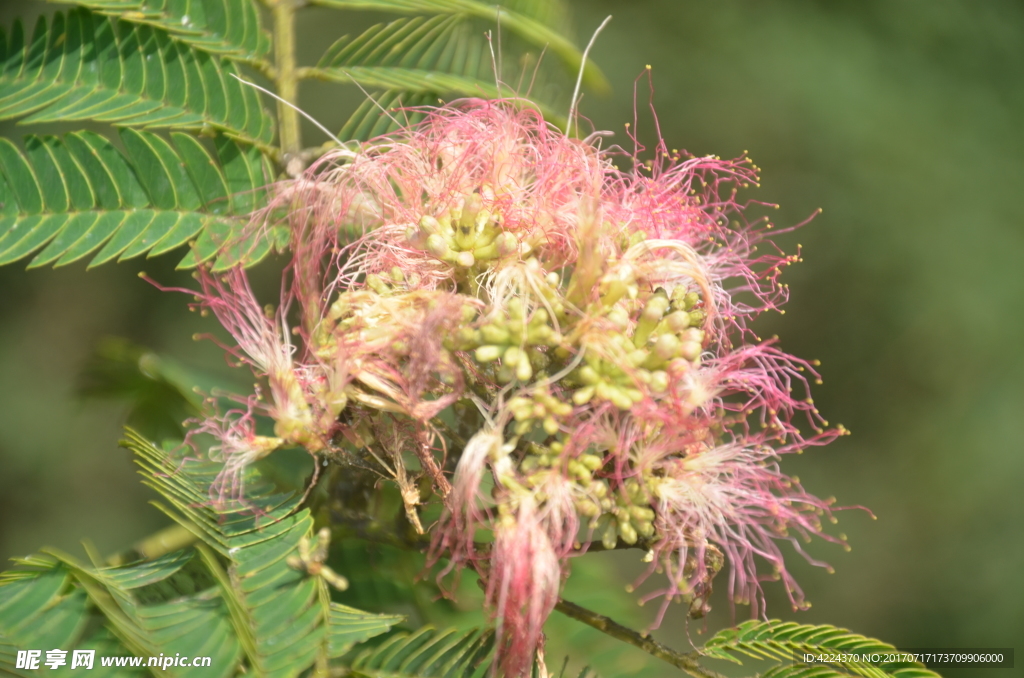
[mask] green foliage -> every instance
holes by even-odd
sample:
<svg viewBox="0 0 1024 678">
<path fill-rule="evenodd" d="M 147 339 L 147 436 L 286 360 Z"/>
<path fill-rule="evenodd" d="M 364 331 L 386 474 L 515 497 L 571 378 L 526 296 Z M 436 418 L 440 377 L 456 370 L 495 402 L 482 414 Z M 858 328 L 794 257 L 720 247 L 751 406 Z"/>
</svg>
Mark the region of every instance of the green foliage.
<svg viewBox="0 0 1024 678">
<path fill-rule="evenodd" d="M 492 631 L 474 630 L 460 632 L 453 629 L 437 630 L 430 626 L 425 626 L 414 632 L 403 632 L 394 634 L 377 647 L 367 649 L 355 655 L 351 662 L 352 669 L 359 675 L 368 678 L 411 678 L 419 676 L 428 676 L 440 678 L 467 678 L 478 674 L 478 670 L 486 665 L 493 649 L 494 635 Z"/>
<path fill-rule="evenodd" d="M 102 14 L 139 24 L 156 27 L 168 32 L 178 41 L 204 51 L 244 61 L 256 61 L 266 56 L 271 50 L 270 36 L 261 26 L 259 10 L 251 0 L 50 0 L 83 6 Z"/>
<path fill-rule="evenodd" d="M 240 140 L 266 146 L 274 137 L 273 121 L 254 90 L 241 84 L 233 75 L 238 74 L 234 65 L 177 41 L 165 31 L 108 18 L 80 9 L 55 14 L 50 24 L 41 16 L 31 37 L 27 39 L 21 21 L 15 21 L 0 57 L 0 119 L 30 115 L 21 121 L 25 124 L 63 121 L 92 120 L 122 125 L 200 129 L 217 129 Z"/>
<path fill-rule="evenodd" d="M 387 90 L 375 94 L 361 104 L 345 123 L 338 136 L 342 139 L 361 140 L 370 139 L 387 133 L 406 123 L 414 124 L 422 120 L 424 114 L 403 109 L 428 105 L 436 101 L 434 93 L 411 93 L 394 90 Z M 382 111 L 389 111 L 387 115 L 382 114 Z"/>
<path fill-rule="evenodd" d="M 115 130 L 28 135 L 21 145 L 0 137 L 0 265 L 34 255 L 28 266 L 66 265 L 93 254 L 90 266 L 192 245 L 183 267 L 209 262 L 215 270 L 256 262 L 282 241 L 277 230 L 244 240 L 239 237 L 251 214 L 267 206 L 267 187 L 300 149 L 292 109 L 282 105 L 275 121 L 259 92 L 239 80 L 262 76 L 293 99 L 298 79 L 311 77 L 377 89 L 341 130 L 342 141 L 371 139 L 423 114 L 401 109 L 431 104 L 443 95 L 495 97 L 526 94 L 503 84 L 525 77 L 549 94 L 547 65 L 538 61 L 543 48 L 556 55 L 572 78 L 579 70 L 592 88 L 606 88 L 602 75 L 563 34 L 562 4 L 543 0 L 513 0 L 504 8 L 473 0 L 312 0 L 325 7 L 410 15 L 336 41 L 314 68 L 295 68 L 293 5 L 274 6 L 275 35 L 286 36 L 270 64 L 272 44 L 254 0 L 81 0 L 74 9 L 40 18 L 30 36 L 20 21 L 0 36 L 0 118 L 27 124 L 86 122 L 113 125 Z M 154 505 L 181 527 L 176 550 L 124 564 L 119 556 L 106 563 L 89 550 L 90 564 L 53 548 L 17 561 L 17 569 L 0 575 L 0 670 L 17 675 L 16 650 L 27 648 L 95 649 L 100 656 L 211 656 L 214 675 L 292 676 L 341 674 L 374 678 L 465 678 L 492 674 L 495 632 L 486 626 L 441 628 L 433 623 L 458 611 L 423 613 L 434 591 L 410 570 L 410 552 L 391 544 L 381 571 L 366 567 L 367 550 L 351 539 L 334 551 L 359 587 L 347 600 L 379 611 L 369 612 L 333 601 L 331 588 L 347 585 L 326 563 L 328 531 L 314 535 L 314 515 L 270 467 L 251 466 L 231 476 L 216 462 L 187 455 L 185 446 L 158 447 L 130 429 L 126 440 L 146 484 L 161 496 Z M 107 342 L 92 367 L 83 391 L 133 400 L 132 421 L 153 438 L 180 435 L 179 421 L 202 405 L 192 390 L 198 379 L 171 362 L 125 343 Z M 893 647 L 837 628 L 751 622 L 712 637 L 702 654 L 739 662 L 737 655 L 788 661 L 795 652 L 886 652 Z M 937 675 L 917 664 L 846 664 L 841 668 L 867 678 L 925 678 Z M 834 668 L 786 664 L 768 671 L 773 678 L 842 675 Z M 418 628 L 394 630 L 407 616 L 380 611 L 404 603 L 424 622 Z M 95 667 L 98 675 L 145 675 L 147 667 Z M 547 96 L 530 101 L 552 122 L 564 124 Z M 478 24 L 499 25 L 504 42 L 487 43 Z M 288 117 L 293 138 L 274 138 Z M 351 527 L 335 520 L 338 534 Z"/>
<path fill-rule="evenodd" d="M 290 44 L 270 64 L 271 41 L 254 0 L 82 0 L 75 9 L 40 18 L 30 35 L 20 20 L 0 36 L 0 119 L 18 119 L 20 124 L 87 121 L 119 126 L 118 139 L 96 132 L 73 132 L 64 136 L 26 136 L 23 150 L 7 139 L 0 140 L 0 264 L 13 262 L 40 250 L 29 266 L 70 264 L 99 249 L 89 266 L 144 254 L 157 255 L 193 242 L 193 250 L 181 264 L 189 266 L 218 257 L 216 267 L 254 263 L 278 243 L 274 237 L 242 241 L 238 235 L 250 213 L 266 205 L 264 187 L 276 179 L 287 154 L 296 150 L 275 145 L 275 122 L 258 90 L 240 81 L 254 76 L 239 70 L 249 68 L 272 80 L 272 89 L 293 91 L 299 77 L 316 77 L 335 82 L 357 82 L 380 91 L 354 114 L 342 131 L 343 140 L 365 140 L 396 128 L 398 121 L 384 110 L 434 103 L 441 94 L 496 96 L 489 49 L 466 23 L 468 17 L 494 25 L 496 10 L 473 0 L 432 0 L 322 3 L 332 7 L 427 15 L 378 26 L 351 40 L 339 40 L 316 68 L 294 70 Z M 571 43 L 543 22 L 561 20 L 560 3 L 517 1 L 515 11 L 501 10 L 502 27 L 532 45 L 549 45 L 574 69 L 582 56 Z M 294 32 L 294 24 L 275 13 L 279 34 Z M 215 136 L 216 161 L 210 148 L 196 136 Z M 397 114 L 404 124 L 420 118 L 416 112 Z M 174 130 L 168 139 L 144 129 Z M 286 106 L 278 114 L 295 117 Z"/>
<path fill-rule="evenodd" d="M 798 654 L 893 654 L 897 652 L 893 646 L 831 625 L 804 625 L 791 622 L 750 620 L 734 628 L 720 631 L 707 641 L 702 652 L 707 657 L 741 663 L 736 654 L 758 659 L 790 661 Z M 773 678 L 821 678 L 854 675 L 869 678 L 939 678 L 937 674 L 914 662 L 887 662 L 876 664 L 857 662 L 837 663 L 838 668 L 799 664 L 776 666 L 764 675 Z"/>
<path fill-rule="evenodd" d="M 117 567 L 85 565 L 54 549 L 16 562 L 21 568 L 0 576 L 0 669 L 19 675 L 13 661 L 15 650 L 30 647 L 94 649 L 101 655 L 160 655 L 211 656 L 216 675 L 235 675 L 243 665 L 262 676 L 295 676 L 314 665 L 325 666 L 358 644 L 387 631 L 403 618 L 395 615 L 376 615 L 331 602 L 325 582 L 289 565 L 289 558 L 300 552 L 299 542 L 312 536 L 312 518 L 294 496 L 280 494 L 254 470 L 245 473 L 246 502 L 228 501 L 219 510 L 210 506 L 210 491 L 220 469 L 213 462 L 179 458 L 129 432 L 126 444 L 135 454 L 145 482 L 159 491 L 164 501 L 159 507 L 202 538 L 197 546 L 148 561 Z M 175 579 L 198 579 L 189 567 L 198 567 L 212 585 L 187 595 L 153 595 L 159 584 L 172 583 L 171 589 L 183 588 Z M 122 667 L 109 675 L 132 675 Z"/>
<path fill-rule="evenodd" d="M 64 265 L 79 259 L 102 247 L 89 265 L 93 266 L 118 258 L 122 260 L 148 252 L 151 256 L 167 252 L 199 236 L 187 262 L 204 261 L 216 256 L 228 237 L 248 221 L 247 214 L 262 201 L 260 189 L 268 182 L 271 173 L 265 158 L 255 148 L 221 137 L 216 138 L 216 161 L 203 144 L 183 133 L 172 134 L 173 144 L 153 133 L 126 128 L 118 135 L 128 154 L 124 154 L 102 135 L 86 131 L 57 136 L 27 136 L 24 153 L 8 140 L 0 138 L 0 264 L 18 260 L 47 245 L 30 263 L 30 267 L 49 264 Z M 248 256 L 256 260 L 269 250 L 269 242 L 262 242 L 262 248 Z"/>
<path fill-rule="evenodd" d="M 492 674 L 492 659 L 495 635 L 492 629 L 457 630 L 453 628 L 441 630 L 428 625 L 413 632 L 395 632 L 376 647 L 370 647 L 356 653 L 346 663 L 354 676 L 362 678 L 481 678 Z M 597 674 L 587 667 L 576 674 L 576 678 L 596 678 Z M 536 678 L 540 675 L 540 666 L 536 664 L 532 675 Z"/>
<path fill-rule="evenodd" d="M 391 97 L 401 92 L 408 96 L 419 95 L 425 103 L 445 92 L 472 97 L 493 98 L 514 94 L 511 90 L 499 88 L 494 82 L 495 63 L 488 45 L 475 33 L 461 15 L 447 17 L 400 19 L 388 24 L 375 25 L 355 38 L 343 37 L 334 44 L 310 73 L 321 78 L 337 82 L 355 82 L 367 87 L 383 88 Z M 564 124 L 565 119 L 544 102 L 536 102 L 538 107 L 549 121 Z M 359 125 L 351 120 L 346 127 L 346 139 L 359 130 Z M 379 106 L 386 109 L 395 108 L 395 101 L 380 101 Z M 352 120 L 362 120 L 364 111 L 357 111 Z"/>
<path fill-rule="evenodd" d="M 374 10 L 397 13 L 438 15 L 445 14 L 462 14 L 489 21 L 497 21 L 503 30 L 508 31 L 539 48 L 546 48 L 563 61 L 568 70 L 575 74 L 583 64 L 581 53 L 567 38 L 544 22 L 558 16 L 558 10 L 545 6 L 559 3 L 544 2 L 540 0 L 524 0 L 514 3 L 515 9 L 510 9 L 473 0 L 313 0 L 315 4 L 342 9 Z M 584 68 L 584 79 L 589 86 L 598 90 L 607 90 L 608 84 L 597 67 L 588 62 Z"/>
</svg>

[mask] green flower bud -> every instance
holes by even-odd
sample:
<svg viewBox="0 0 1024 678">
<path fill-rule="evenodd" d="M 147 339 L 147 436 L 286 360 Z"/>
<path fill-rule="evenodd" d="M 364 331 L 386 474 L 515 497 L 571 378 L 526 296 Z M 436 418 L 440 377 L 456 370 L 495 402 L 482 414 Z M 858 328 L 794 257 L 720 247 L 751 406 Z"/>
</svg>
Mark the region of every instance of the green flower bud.
<svg viewBox="0 0 1024 678">
<path fill-rule="evenodd" d="M 507 329 L 491 324 L 480 327 L 480 332 L 483 340 L 490 344 L 504 344 L 509 343 L 510 335 Z"/>
<path fill-rule="evenodd" d="M 620 388 L 616 387 L 609 387 L 609 396 L 607 399 L 614 405 L 620 409 L 624 410 L 628 410 L 633 407 L 634 402 L 627 393 L 627 392 Z"/>
<path fill-rule="evenodd" d="M 606 550 L 611 550 L 616 547 L 618 539 L 618 531 L 615 520 L 611 520 L 605 528 L 601 537 L 602 544 Z"/>
<path fill-rule="evenodd" d="M 678 356 L 681 342 L 675 335 L 666 333 L 659 336 L 653 348 L 652 353 L 662 360 L 666 361 Z"/>
<path fill-rule="evenodd" d="M 691 328 L 684 331 L 681 337 L 683 341 L 693 341 L 699 343 L 703 343 L 705 336 L 705 332 L 698 328 Z"/>
<path fill-rule="evenodd" d="M 568 416 L 572 413 L 573 407 L 567 403 L 560 401 L 556 401 L 550 408 L 554 414 L 563 417 Z"/>
<path fill-rule="evenodd" d="M 600 381 L 600 377 L 595 369 L 589 365 L 586 365 L 579 369 L 579 377 L 581 382 L 585 384 L 592 385 Z"/>
<path fill-rule="evenodd" d="M 579 406 L 585 405 L 587 403 L 595 396 L 595 386 L 584 386 L 573 393 L 572 399 L 575 404 Z"/>
<path fill-rule="evenodd" d="M 495 243 L 498 253 L 502 256 L 507 256 L 519 253 L 521 244 L 515 234 L 508 232 L 503 232 L 497 236 Z"/>
<path fill-rule="evenodd" d="M 624 542 L 630 545 L 636 544 L 638 540 L 638 535 L 636 529 L 628 522 L 620 522 L 618 526 L 618 534 L 620 535 Z"/>
<path fill-rule="evenodd" d="M 686 341 L 681 344 L 680 349 L 680 357 L 681 357 L 689 361 L 694 361 L 701 355 L 702 348 L 700 343 L 692 341 Z"/>
<path fill-rule="evenodd" d="M 678 333 L 688 328 L 691 324 L 691 315 L 684 311 L 676 311 L 666 316 L 664 323 L 669 330 L 674 333 Z"/>
<path fill-rule="evenodd" d="M 632 519 L 642 521 L 651 521 L 655 518 L 655 514 L 652 509 L 641 506 L 633 505 L 629 507 L 629 512 Z"/>
<path fill-rule="evenodd" d="M 641 321 L 646 321 L 650 323 L 656 323 L 660 321 L 666 311 L 669 307 L 670 303 L 668 299 L 662 296 L 654 296 L 648 302 L 641 315 Z"/>
<path fill-rule="evenodd" d="M 608 312 L 607 317 L 618 329 L 623 331 L 627 329 L 630 321 L 628 312 L 623 308 L 619 306 L 615 306 Z"/>
<path fill-rule="evenodd" d="M 521 349 L 516 346 L 511 346 L 504 350 L 503 364 L 513 367 L 517 365 L 523 356 Z"/>
<path fill-rule="evenodd" d="M 490 362 L 498 359 L 506 348 L 503 346 L 489 345 L 485 345 L 478 348 L 475 353 L 475 357 L 476 361 L 481 363 Z"/>
<path fill-rule="evenodd" d="M 366 285 L 379 295 L 387 295 L 390 291 L 390 289 L 381 277 L 375 274 L 370 274 L 366 276 Z"/>
<path fill-rule="evenodd" d="M 634 403 L 641 401 L 643 398 L 643 393 L 638 389 L 630 387 L 625 387 L 621 389 L 626 396 Z"/>
<path fill-rule="evenodd" d="M 479 245 L 472 251 L 477 260 L 491 260 L 497 258 L 500 253 L 497 244 L 493 243 Z"/>
<path fill-rule="evenodd" d="M 521 381 L 525 382 L 530 380 L 533 375 L 533 369 L 529 361 L 525 355 L 521 355 L 516 366 L 516 378 Z"/>
<path fill-rule="evenodd" d="M 537 345 L 550 345 L 554 332 L 547 324 L 529 328 L 526 337 L 529 343 Z"/>
<path fill-rule="evenodd" d="M 446 260 L 451 258 L 450 250 L 446 241 L 439 235 L 435 234 L 430 235 L 427 239 L 426 244 L 427 251 L 439 259 Z"/>
<path fill-rule="evenodd" d="M 605 306 L 611 306 L 624 296 L 628 294 L 630 290 L 629 286 L 624 280 L 615 279 L 601 285 L 601 289 L 602 301 Z"/>
<path fill-rule="evenodd" d="M 442 227 L 438 220 L 434 217 L 429 215 L 425 215 L 420 218 L 419 224 L 420 228 L 425 232 L 429 234 L 440 234 L 442 230 Z"/>
</svg>

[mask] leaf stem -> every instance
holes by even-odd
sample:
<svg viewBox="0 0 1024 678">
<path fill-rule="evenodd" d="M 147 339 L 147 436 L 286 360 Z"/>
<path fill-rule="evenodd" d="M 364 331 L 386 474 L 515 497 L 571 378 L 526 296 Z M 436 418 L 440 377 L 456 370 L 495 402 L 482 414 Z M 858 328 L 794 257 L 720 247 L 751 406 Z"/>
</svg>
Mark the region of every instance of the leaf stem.
<svg viewBox="0 0 1024 678">
<path fill-rule="evenodd" d="M 652 638 L 620 624 L 606 616 L 594 612 L 560 597 L 555 609 L 616 639 L 630 644 L 672 665 L 697 678 L 726 678 L 722 674 L 701 666 L 697 661 L 699 656 L 696 652 L 680 653 L 656 641 Z"/>
<path fill-rule="evenodd" d="M 275 0 L 271 6 L 274 29 L 274 51 L 275 55 L 274 80 L 278 96 L 288 104 L 279 102 L 277 106 L 281 152 L 287 173 L 294 177 L 300 175 L 304 167 L 300 152 L 302 148 L 300 118 L 296 109 L 298 98 L 298 81 L 295 50 L 295 9 L 304 4 L 304 0 Z"/>
</svg>

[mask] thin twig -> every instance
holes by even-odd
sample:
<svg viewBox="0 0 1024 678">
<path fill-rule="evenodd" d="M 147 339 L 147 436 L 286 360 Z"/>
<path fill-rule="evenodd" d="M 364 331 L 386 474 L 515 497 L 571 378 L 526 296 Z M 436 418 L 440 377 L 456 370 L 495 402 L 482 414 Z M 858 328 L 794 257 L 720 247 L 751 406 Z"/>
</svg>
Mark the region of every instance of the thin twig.
<svg viewBox="0 0 1024 678">
<path fill-rule="evenodd" d="M 726 678 L 722 674 L 701 666 L 697 660 L 699 656 L 696 652 L 682 653 L 673 650 L 651 638 L 618 623 L 608 617 L 594 612 L 560 597 L 554 608 L 562 613 L 594 628 L 612 637 L 635 646 L 651 655 L 671 664 L 697 678 Z"/>
</svg>

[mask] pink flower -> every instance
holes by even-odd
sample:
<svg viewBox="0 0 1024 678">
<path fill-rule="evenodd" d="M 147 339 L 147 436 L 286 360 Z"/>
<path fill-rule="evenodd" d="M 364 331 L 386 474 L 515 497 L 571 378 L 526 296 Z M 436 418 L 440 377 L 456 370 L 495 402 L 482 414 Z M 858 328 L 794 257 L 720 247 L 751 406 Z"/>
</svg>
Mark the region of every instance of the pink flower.
<svg viewBox="0 0 1024 678">
<path fill-rule="evenodd" d="M 428 112 L 424 123 L 368 145 L 354 156 L 328 156 L 301 181 L 282 187 L 274 204 L 254 222 L 259 229 L 283 208 L 288 214 L 293 254 L 280 307 L 270 320 L 261 310 L 240 270 L 221 278 L 203 273 L 201 304 L 213 311 L 238 342 L 236 353 L 269 382 L 272 402 L 265 407 L 283 444 L 297 444 L 338 463 L 363 463 L 400 486 L 410 520 L 418 526 L 419 492 L 406 457 L 415 457 L 446 511 L 433 530 L 432 560 L 449 559 L 445 572 L 471 566 L 482 577 L 499 632 L 497 657 L 506 676 L 523 675 L 531 665 L 572 556 L 591 548 L 643 547 L 652 572 L 665 571 L 669 583 L 643 599 L 663 596 L 658 622 L 672 599 L 687 600 L 695 617 L 705 612 L 713 578 L 727 563 L 730 598 L 762 613 L 761 581 L 781 578 L 796 608 L 804 600 L 786 568 L 778 542 L 820 535 L 830 507 L 778 470 L 779 455 L 826 443 L 845 431 L 827 428 L 806 391 L 813 367 L 758 339 L 745 327 L 750 317 L 784 303 L 788 289 L 777 281 L 782 269 L 797 259 L 770 246 L 767 221 L 748 222 L 737 190 L 758 181 L 750 161 L 684 156 L 659 144 L 650 163 L 598 144 L 601 135 L 572 140 L 514 102 L 471 100 Z M 248 428 L 226 427 L 219 449 L 260 447 Z M 294 303 L 299 345 L 293 346 L 286 318 Z M 242 464 L 253 452 L 227 453 Z"/>
</svg>

